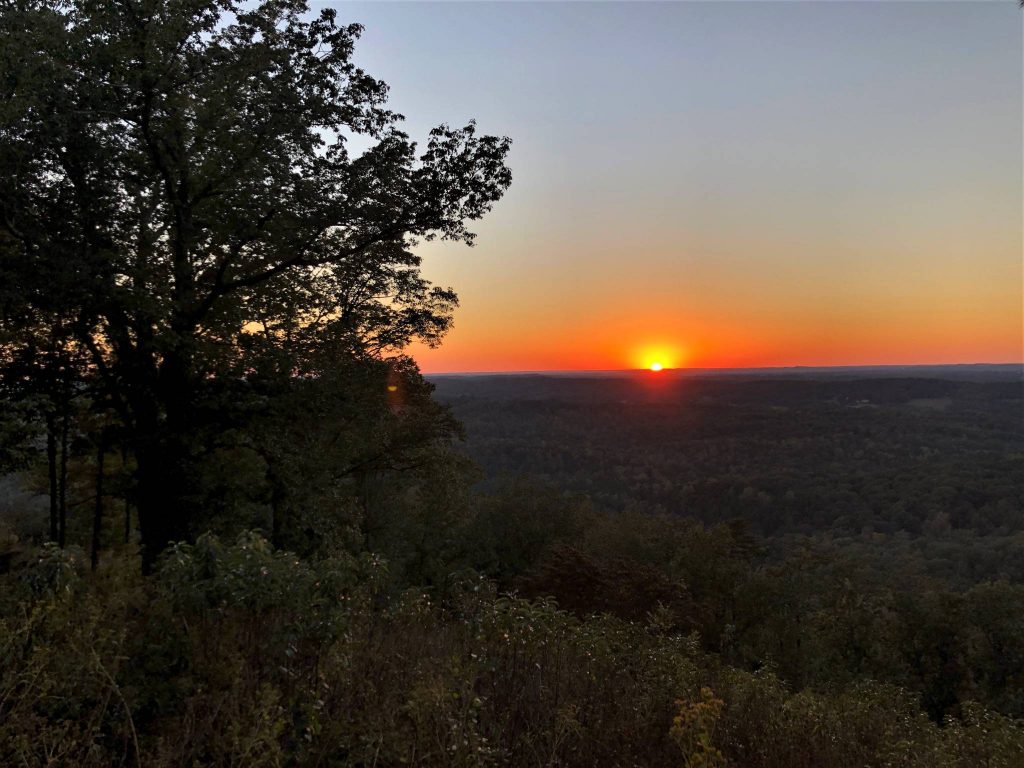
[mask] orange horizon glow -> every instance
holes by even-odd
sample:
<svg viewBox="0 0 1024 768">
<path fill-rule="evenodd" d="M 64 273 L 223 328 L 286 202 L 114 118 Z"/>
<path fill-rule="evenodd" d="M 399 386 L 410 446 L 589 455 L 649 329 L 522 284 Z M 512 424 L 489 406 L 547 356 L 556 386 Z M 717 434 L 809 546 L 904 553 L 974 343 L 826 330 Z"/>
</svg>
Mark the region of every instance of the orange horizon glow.
<svg viewBox="0 0 1024 768">
<path fill-rule="evenodd" d="M 918 303 L 871 312 L 811 307 L 782 311 L 739 303 L 703 317 L 695 311 L 652 310 L 648 301 L 638 296 L 636 309 L 597 313 L 592 318 L 554 317 L 544 311 L 531 318 L 526 307 L 514 318 L 468 303 L 457 315 L 455 328 L 437 349 L 415 346 L 409 350 L 424 373 L 602 370 L 647 370 L 657 361 L 665 369 L 703 369 L 903 365 L 1024 364 L 1024 312 L 1019 301 L 969 305 L 949 303 L 940 313 Z"/>
<path fill-rule="evenodd" d="M 435 350 L 421 350 L 413 354 L 424 374 L 465 373 L 502 373 L 558 371 L 664 371 L 693 369 L 702 370 L 843 367 L 909 366 L 967 365 L 1024 365 L 1024 356 L 1010 356 L 962 357 L 953 354 L 925 356 L 871 355 L 848 357 L 827 354 L 792 357 L 721 355 L 695 358 L 685 363 L 670 364 L 659 361 L 636 363 L 637 355 L 610 358 L 601 356 L 590 363 L 576 355 L 510 355 L 505 362 L 488 355 L 480 358 L 479 362 L 447 360 Z"/>
<path fill-rule="evenodd" d="M 544 335 L 484 343 L 476 333 L 454 334 L 450 343 L 434 349 L 418 346 L 408 350 L 425 374 L 439 373 L 654 370 L 658 364 L 662 370 L 705 369 L 986 364 L 1024 364 L 1024 347 L 1009 334 L 991 333 L 988 338 L 975 339 L 966 327 L 954 336 L 941 328 L 915 335 L 897 346 L 876 329 L 849 328 L 786 333 L 768 332 L 747 336 L 726 329 L 693 336 L 689 342 L 631 342 L 611 333 L 611 340 L 585 334 L 568 334 L 561 344 L 558 336 Z M 572 338 L 588 338 L 586 343 Z"/>
<path fill-rule="evenodd" d="M 586 281 L 575 280 L 589 249 L 562 251 L 563 266 L 545 249 L 525 261 L 518 243 L 500 228 L 493 229 L 487 252 L 471 259 L 451 247 L 424 247 L 425 270 L 438 284 L 455 286 L 461 299 L 453 328 L 437 349 L 415 346 L 408 350 L 425 373 L 648 369 L 655 360 L 668 369 L 699 369 L 1003 363 L 1024 363 L 1024 266 L 1020 260 L 1021 233 L 1004 226 L 983 238 L 941 241 L 937 234 L 922 231 L 913 249 L 874 242 L 877 253 L 814 261 L 814 253 L 834 246 L 824 239 L 785 251 L 769 240 L 758 243 L 744 237 L 708 261 L 691 258 L 687 249 L 653 242 L 647 250 L 648 270 L 634 270 L 620 259 L 590 260 Z"/>
</svg>

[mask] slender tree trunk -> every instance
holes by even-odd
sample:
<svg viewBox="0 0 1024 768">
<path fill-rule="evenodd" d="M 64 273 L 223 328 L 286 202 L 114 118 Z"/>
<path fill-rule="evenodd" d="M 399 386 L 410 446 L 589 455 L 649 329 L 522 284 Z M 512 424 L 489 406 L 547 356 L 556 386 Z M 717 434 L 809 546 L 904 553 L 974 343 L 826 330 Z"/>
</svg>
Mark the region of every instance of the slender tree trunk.
<svg viewBox="0 0 1024 768">
<path fill-rule="evenodd" d="M 95 488 L 96 492 L 93 520 L 90 556 L 91 570 L 95 571 L 98 565 L 103 511 L 103 498 L 104 462 L 106 446 L 104 433 L 101 429 L 97 451 L 97 462 Z"/>
<path fill-rule="evenodd" d="M 286 528 L 286 517 L 287 494 L 285 485 L 275 470 L 271 460 L 267 460 L 268 464 L 267 479 L 271 486 L 271 541 L 275 549 L 284 548 L 285 544 L 284 540 Z"/>
<path fill-rule="evenodd" d="M 49 493 L 49 540 L 56 542 L 59 534 L 58 525 L 58 492 L 56 419 L 52 413 L 46 413 L 46 446 Z"/>
<path fill-rule="evenodd" d="M 130 543 L 131 531 L 131 510 L 129 492 L 125 489 L 123 512 L 124 510 L 124 542 L 126 545 Z M 127 447 L 122 443 L 121 449 L 122 473 L 124 477 L 128 477 L 127 464 L 128 464 L 127 457 L 128 456 Z"/>
<path fill-rule="evenodd" d="M 59 485 L 58 498 L 58 543 L 61 548 L 65 547 L 66 539 L 67 487 L 70 418 L 68 397 L 65 393 L 62 411 L 60 434 Z"/>
</svg>

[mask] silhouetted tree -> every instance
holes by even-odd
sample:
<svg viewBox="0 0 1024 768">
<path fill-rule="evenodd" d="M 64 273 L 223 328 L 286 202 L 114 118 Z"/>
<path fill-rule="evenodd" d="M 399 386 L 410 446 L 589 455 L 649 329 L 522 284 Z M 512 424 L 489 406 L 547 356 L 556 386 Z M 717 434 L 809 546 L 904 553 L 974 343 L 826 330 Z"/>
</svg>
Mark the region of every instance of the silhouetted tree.
<svg viewBox="0 0 1024 768">
<path fill-rule="evenodd" d="M 455 297 L 420 280 L 417 258 L 409 251 L 419 237 L 473 242 L 465 223 L 486 213 L 510 183 L 507 139 L 477 135 L 473 122 L 462 128 L 437 127 L 422 151 L 397 127 L 402 117 L 386 108 L 387 87 L 351 62 L 359 25 L 339 26 L 331 9 L 309 18 L 306 2 L 287 0 L 252 4 L 229 0 L 123 0 L 112 3 L 48 0 L 6 5 L 0 17 L 3 51 L 0 57 L 0 274 L 31 306 L 52 304 L 56 284 L 75 339 L 87 350 L 102 391 L 125 425 L 137 465 L 137 507 L 146 565 L 171 541 L 186 538 L 198 510 L 192 471 L 206 435 L 215 434 L 224 415 L 209 393 L 237 384 L 248 334 L 268 333 L 286 347 L 312 326 L 318 333 L 351 334 L 377 349 L 413 336 L 437 337 Z M 359 134 L 371 142 L 363 153 L 350 152 L 349 140 Z"/>
</svg>

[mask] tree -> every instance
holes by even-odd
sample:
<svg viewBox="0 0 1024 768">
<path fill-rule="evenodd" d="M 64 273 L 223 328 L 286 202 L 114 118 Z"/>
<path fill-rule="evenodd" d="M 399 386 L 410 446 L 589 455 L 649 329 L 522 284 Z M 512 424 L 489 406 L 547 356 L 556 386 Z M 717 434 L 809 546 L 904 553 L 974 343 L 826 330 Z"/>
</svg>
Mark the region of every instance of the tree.
<svg viewBox="0 0 1024 768">
<path fill-rule="evenodd" d="M 338 24 L 332 9 L 311 17 L 302 0 L 274 0 L 253 5 L 235 0 L 24 0 L 4 6 L 0 24 L 5 43 L 0 57 L 0 169 L 0 277 L 29 307 L 61 306 L 110 406 L 123 422 L 137 466 L 137 506 L 146 565 L 171 541 L 188 538 L 198 511 L 189 487 L 205 430 L 215 430 L 222 417 L 209 403 L 210 393 L 243 384 L 249 368 L 247 338 L 262 331 L 281 349 L 343 335 L 365 355 L 396 347 L 415 337 L 435 340 L 447 326 L 455 295 L 423 282 L 411 249 L 420 239 L 440 238 L 473 243 L 467 224 L 485 214 L 509 186 L 508 139 L 478 135 L 474 125 L 434 128 L 422 152 L 399 127 L 402 117 L 386 108 L 387 86 L 356 67 L 351 58 L 362 27 Z M 360 134 L 373 143 L 361 155 L 349 150 L 350 139 Z"/>
<path fill-rule="evenodd" d="M 49 538 L 64 547 L 66 527 L 69 444 L 76 401 L 81 394 L 86 360 L 83 350 L 76 345 L 68 329 L 65 316 L 58 312 L 38 312 L 13 291 L 18 285 L 6 283 L 0 289 L 0 316 L 6 321 L 0 339 L 0 396 L 7 406 L 0 422 L 8 425 L 7 431 L 21 440 L 0 439 L 0 468 L 23 469 L 31 446 L 40 432 L 44 433 L 49 497 Z"/>
</svg>

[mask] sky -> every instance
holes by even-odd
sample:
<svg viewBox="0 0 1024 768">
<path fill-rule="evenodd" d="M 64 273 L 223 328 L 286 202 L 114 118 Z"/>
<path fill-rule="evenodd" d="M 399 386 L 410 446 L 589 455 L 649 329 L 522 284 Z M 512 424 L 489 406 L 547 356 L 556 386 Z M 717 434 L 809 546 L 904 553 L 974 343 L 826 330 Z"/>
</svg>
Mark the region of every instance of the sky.
<svg viewBox="0 0 1024 768">
<path fill-rule="evenodd" d="M 1011 2 L 333 3 L 341 21 L 366 25 L 354 61 L 391 86 L 391 107 L 406 116 L 405 131 L 423 140 L 432 125 L 476 119 L 482 132 L 511 136 L 513 185 L 491 214 L 475 225 L 476 246 L 431 243 L 420 246 L 426 276 L 461 296 L 454 327 L 440 348 L 411 350 L 424 372 L 607 369 L 647 367 L 722 367 L 1019 362 L 1024 358 L 1022 135 L 1022 12 Z"/>
</svg>

